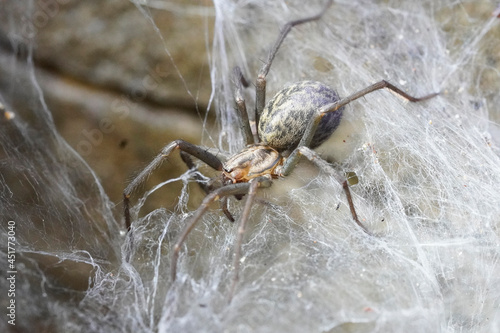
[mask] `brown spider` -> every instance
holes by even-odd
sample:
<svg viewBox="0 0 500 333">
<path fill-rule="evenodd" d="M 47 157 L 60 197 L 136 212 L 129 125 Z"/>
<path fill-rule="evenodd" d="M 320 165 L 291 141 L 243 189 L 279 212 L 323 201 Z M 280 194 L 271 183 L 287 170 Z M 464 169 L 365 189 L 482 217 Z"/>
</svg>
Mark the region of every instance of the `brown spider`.
<svg viewBox="0 0 500 333">
<path fill-rule="evenodd" d="M 362 230 L 368 232 L 358 219 L 347 182 L 344 177 L 335 172 L 330 165 L 312 150 L 327 140 L 339 125 L 342 115 L 343 107 L 353 101 L 376 90 L 387 88 L 411 102 L 421 101 L 434 97 L 437 93 L 418 98 L 412 97 L 388 82 L 383 80 L 344 98 L 340 98 L 334 90 L 322 83 L 314 81 L 303 81 L 295 83 L 281 90 L 265 106 L 266 78 L 273 60 L 287 34 L 296 25 L 320 19 L 333 1 L 328 1 L 323 10 L 315 16 L 288 22 L 284 25 L 278 37 L 256 79 L 255 128 L 252 132 L 245 104 L 241 92 L 243 86 L 249 86 L 238 67 L 234 72 L 236 84 L 235 94 L 236 104 L 242 120 L 242 127 L 246 137 L 247 146 L 223 163 L 205 148 L 179 139 L 165 146 L 153 160 L 124 190 L 124 211 L 126 228 L 130 230 L 131 225 L 129 207 L 130 194 L 175 150 L 180 149 L 182 158 L 189 168 L 195 167 L 190 156 L 195 157 L 220 172 L 221 186 L 214 189 L 196 179 L 207 195 L 179 237 L 173 248 L 171 267 L 171 279 L 175 280 L 178 257 L 182 245 L 188 235 L 209 207 L 210 203 L 220 199 L 222 209 L 229 220 L 235 221 L 227 208 L 227 197 L 232 196 L 239 198 L 247 196 L 241 216 L 234 252 L 234 274 L 229 296 L 231 300 L 238 279 L 242 240 L 245 228 L 258 187 L 269 187 L 274 179 L 289 175 L 302 155 L 323 170 L 334 174 L 343 186 L 353 219 Z"/>
</svg>

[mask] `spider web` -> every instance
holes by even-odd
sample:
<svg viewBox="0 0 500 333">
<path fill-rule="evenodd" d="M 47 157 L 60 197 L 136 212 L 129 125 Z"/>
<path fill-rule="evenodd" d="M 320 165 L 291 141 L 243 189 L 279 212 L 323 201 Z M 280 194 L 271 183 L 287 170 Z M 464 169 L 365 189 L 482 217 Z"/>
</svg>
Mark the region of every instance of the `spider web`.
<svg viewBox="0 0 500 333">
<path fill-rule="evenodd" d="M 240 280 L 231 305 L 225 303 L 232 277 L 232 252 L 238 225 L 229 223 L 217 208 L 208 212 L 189 237 L 179 259 L 177 281 L 170 282 L 171 247 L 192 213 L 188 208 L 190 171 L 169 182 L 184 183 L 175 212 L 161 208 L 135 219 L 133 244 L 124 234 L 118 217 L 121 209 L 109 201 L 93 171 L 58 134 L 35 77 L 30 46 L 18 50 L 25 62 L 2 54 L 0 67 L 13 69 L 10 76 L 1 77 L 0 100 L 16 117 L 0 120 L 0 201 L 2 250 L 0 258 L 4 272 L 8 272 L 8 221 L 15 221 L 17 329 L 28 332 L 43 326 L 51 331 L 238 332 L 315 332 L 499 332 L 500 323 L 500 223 L 499 92 L 500 86 L 498 40 L 500 32 L 493 1 L 384 1 L 336 1 L 320 21 L 294 28 L 282 46 L 268 76 L 268 99 L 285 84 L 304 79 L 315 79 L 333 86 L 343 97 L 384 78 L 416 97 L 440 90 L 441 96 L 419 104 L 408 103 L 386 91 L 377 91 L 347 106 L 341 126 L 329 141 L 317 150 L 341 172 L 355 172 L 360 182 L 351 188 L 359 217 L 374 236 L 365 235 L 353 222 L 341 187 L 334 178 L 319 172 L 304 160 L 291 175 L 259 194 L 260 202 L 254 205 L 244 241 Z M 221 129 L 219 137 L 205 135 L 205 143 L 216 142 L 220 149 L 233 154 L 243 145 L 233 104 L 231 70 L 237 64 L 252 83 L 283 22 L 316 13 L 323 4 L 314 2 L 305 7 L 297 1 L 237 1 L 218 0 L 214 2 L 215 32 L 210 56 L 214 103 Z M 7 7 L 10 37 L 22 32 L 22 18 L 30 14 L 31 0 Z M 154 1 L 147 7 L 137 4 L 146 19 L 155 22 L 149 8 L 173 10 L 174 2 Z M 8 280 L 2 279 L 2 307 L 7 308 Z M 239 217 L 242 203 L 230 199 L 230 210 Z M 253 104 L 253 86 L 245 90 L 249 110 Z M 64 275 L 75 283 L 63 287 L 57 282 Z M 124 253 L 133 247 L 132 259 L 125 263 Z M 14 328 L 2 321 L 2 331 Z M 168 33 L 157 30 L 167 40 Z"/>
</svg>

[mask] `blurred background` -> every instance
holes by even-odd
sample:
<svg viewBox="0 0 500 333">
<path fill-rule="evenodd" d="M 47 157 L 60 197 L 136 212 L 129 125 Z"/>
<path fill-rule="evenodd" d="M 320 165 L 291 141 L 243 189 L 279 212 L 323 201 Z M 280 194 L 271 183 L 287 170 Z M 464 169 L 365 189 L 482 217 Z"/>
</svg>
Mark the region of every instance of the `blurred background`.
<svg viewBox="0 0 500 333">
<path fill-rule="evenodd" d="M 178 138 L 200 144 L 204 122 L 213 126 L 215 114 L 208 112 L 211 87 L 208 54 L 213 32 L 214 10 L 210 1 L 181 1 L 157 2 L 159 9 L 149 8 L 156 23 L 155 27 L 131 1 L 116 0 L 106 1 L 54 1 L 16 2 L 5 1 L 0 26 L 3 57 L 11 57 L 14 51 L 22 61 L 30 48 L 37 78 L 48 108 L 52 113 L 57 130 L 73 149 L 80 154 L 96 173 L 112 202 L 120 203 L 124 186 L 141 170 L 164 145 Z M 176 158 L 152 176 L 149 184 L 156 184 L 170 177 L 172 170 L 177 170 L 181 165 Z M 180 188 L 174 184 L 172 191 L 166 192 L 161 204 L 172 205 Z M 1 68 L 3 79 L 14 76 L 13 71 L 23 64 Z M 20 98 L 15 101 L 19 105 L 31 99 L 16 91 Z M 159 204 L 153 197 L 147 204 L 153 207 Z M 13 32 L 12 23 L 19 24 L 19 32 Z M 163 38 L 154 30 L 161 29 Z"/>
</svg>

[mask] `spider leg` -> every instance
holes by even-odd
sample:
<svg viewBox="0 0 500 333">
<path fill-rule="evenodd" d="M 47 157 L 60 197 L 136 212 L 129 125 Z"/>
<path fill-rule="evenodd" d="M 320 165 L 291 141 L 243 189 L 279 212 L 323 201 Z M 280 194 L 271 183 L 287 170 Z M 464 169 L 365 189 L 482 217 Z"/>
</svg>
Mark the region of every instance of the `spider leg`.
<svg viewBox="0 0 500 333">
<path fill-rule="evenodd" d="M 234 249 L 234 257 L 233 261 L 234 273 L 233 279 L 228 297 L 228 303 L 231 302 L 234 292 L 236 286 L 239 280 L 239 273 L 241 253 L 241 248 L 246 226 L 255 197 L 256 193 L 258 187 L 269 187 L 271 183 L 269 179 L 265 177 L 259 177 L 261 178 L 252 179 L 250 182 L 250 186 L 248 192 L 247 197 L 244 208 L 242 214 L 240 218 L 240 224 L 238 230 L 237 238 Z"/>
<path fill-rule="evenodd" d="M 235 99 L 236 103 L 239 113 L 241 121 L 242 130 L 245 134 L 246 141 L 246 145 L 252 144 L 260 141 L 258 137 L 257 132 L 252 132 L 250 121 L 249 119 L 245 101 L 243 97 L 242 92 L 243 86 L 247 87 L 248 83 L 244 77 L 239 67 L 235 67 L 233 73 L 234 71 L 235 85 Z"/>
<path fill-rule="evenodd" d="M 132 192 L 148 178 L 148 177 L 175 149 L 179 149 L 201 160 L 216 170 L 222 170 L 222 162 L 205 148 L 189 143 L 183 140 L 175 140 L 164 147 L 161 151 L 146 168 L 141 171 L 124 190 L 123 196 L 125 224 L 128 231 L 130 230 L 131 223 L 130 218 L 130 197 Z"/>
<path fill-rule="evenodd" d="M 195 212 L 193 216 L 179 237 L 173 248 L 171 267 L 171 275 L 172 281 L 175 281 L 178 258 L 181 247 L 189 234 L 205 213 L 211 203 L 220 198 L 235 195 L 242 195 L 247 194 L 252 186 L 261 186 L 266 187 L 270 186 L 270 180 L 266 179 L 267 180 L 257 180 L 250 183 L 241 183 L 231 184 L 217 189 L 207 195 L 199 207 Z M 242 215 L 242 221 L 246 221 L 248 217 L 244 212 Z M 250 185 L 253 183 L 257 183 L 257 185 Z"/>
<path fill-rule="evenodd" d="M 386 88 L 392 91 L 398 95 L 411 102 L 420 102 L 429 99 L 438 95 L 440 93 L 433 93 L 419 98 L 409 95 L 397 87 L 388 82 L 389 81 L 382 80 L 363 89 L 349 96 L 332 103 L 326 105 L 319 109 L 317 115 L 309 121 L 304 134 L 298 146 L 309 146 L 310 143 L 323 116 L 327 113 L 334 112 L 353 101 L 370 93 L 381 89 Z"/>
<path fill-rule="evenodd" d="M 332 103 L 326 105 L 319 109 L 316 116 L 310 119 L 301 140 L 298 145 L 298 148 L 294 149 L 285 162 L 281 173 L 285 176 L 292 171 L 302 155 L 306 156 L 310 160 L 324 170 L 331 170 L 327 162 L 322 159 L 310 149 L 308 148 L 320 122 L 323 116 L 330 112 L 334 112 L 353 101 L 370 93 L 384 88 L 388 89 L 411 102 L 417 102 L 429 99 L 438 95 L 440 93 L 434 93 L 418 98 L 407 94 L 397 87 L 386 81 L 382 80 L 359 91 L 349 96 Z M 360 227 L 366 231 L 366 228 L 360 223 L 354 208 L 349 188 L 346 181 L 337 177 L 340 183 L 342 183 L 345 191 L 353 218 Z"/>
<path fill-rule="evenodd" d="M 297 163 L 301 156 L 303 156 L 313 163 L 323 171 L 335 177 L 340 184 L 342 184 L 344 191 L 346 195 L 351 214 L 353 218 L 356 223 L 362 230 L 368 234 L 370 233 L 363 224 L 359 221 L 354 205 L 348 184 L 344 177 L 339 174 L 329 163 L 322 158 L 314 151 L 307 147 L 303 146 L 295 149 L 291 154 L 285 163 L 283 167 L 282 172 L 283 176 L 289 175 Z"/>
<path fill-rule="evenodd" d="M 255 120 L 257 126 L 258 124 L 258 120 L 263 110 L 265 105 L 266 85 L 266 77 L 270 69 L 272 63 L 283 41 L 290 31 L 294 26 L 313 21 L 320 19 L 333 2 L 333 0 L 328 0 L 323 9 L 317 14 L 310 17 L 287 22 L 281 29 L 281 32 L 270 51 L 266 62 L 261 69 L 258 75 L 256 82 L 256 91 Z"/>
</svg>

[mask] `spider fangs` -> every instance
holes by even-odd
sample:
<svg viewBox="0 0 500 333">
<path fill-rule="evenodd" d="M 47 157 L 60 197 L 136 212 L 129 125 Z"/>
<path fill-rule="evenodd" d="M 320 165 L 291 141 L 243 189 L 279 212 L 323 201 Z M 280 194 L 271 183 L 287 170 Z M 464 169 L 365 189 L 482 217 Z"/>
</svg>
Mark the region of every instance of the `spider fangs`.
<svg viewBox="0 0 500 333">
<path fill-rule="evenodd" d="M 229 291 L 229 301 L 232 297 L 239 277 L 239 269 L 243 236 L 258 187 L 269 187 L 273 178 L 283 177 L 290 174 L 302 155 L 325 172 L 335 177 L 342 184 L 353 219 L 362 230 L 368 232 L 358 219 L 346 179 L 316 153 L 312 150 L 327 140 L 339 125 L 344 106 L 357 99 L 375 91 L 386 88 L 411 102 L 417 102 L 433 98 L 437 93 L 418 98 L 409 95 L 389 82 L 382 80 L 344 98 L 340 98 L 335 91 L 326 85 L 315 81 L 302 81 L 290 85 L 278 92 L 265 106 L 266 78 L 273 60 L 286 36 L 294 26 L 319 19 L 331 4 L 330 0 L 319 14 L 306 18 L 288 22 L 283 27 L 256 79 L 255 116 L 256 129 L 252 131 L 241 92 L 243 85 L 247 85 L 239 68 L 235 68 L 235 93 L 236 105 L 242 121 L 242 129 L 246 139 L 247 147 L 223 163 L 207 149 L 182 140 L 176 140 L 165 146 L 161 151 L 133 180 L 125 189 L 123 194 L 125 223 L 131 240 L 133 239 L 129 206 L 131 193 L 175 150 L 179 149 L 183 160 L 189 168 L 195 167 L 191 157 L 195 157 L 222 174 L 218 186 L 206 185 L 198 174 L 195 178 L 207 195 L 186 225 L 173 247 L 171 266 L 171 280 L 175 281 L 178 259 L 181 248 L 189 233 L 201 219 L 211 203 L 220 199 L 223 212 L 230 220 L 234 220 L 228 210 L 226 201 L 231 195 L 239 199 L 246 195 L 246 199 L 239 220 L 238 233 L 234 249 L 232 284 Z M 127 261 L 133 250 L 133 241 L 127 256 Z"/>
</svg>

